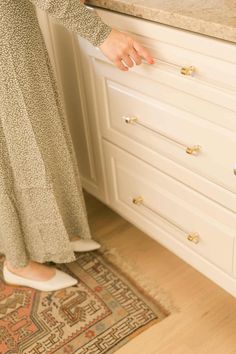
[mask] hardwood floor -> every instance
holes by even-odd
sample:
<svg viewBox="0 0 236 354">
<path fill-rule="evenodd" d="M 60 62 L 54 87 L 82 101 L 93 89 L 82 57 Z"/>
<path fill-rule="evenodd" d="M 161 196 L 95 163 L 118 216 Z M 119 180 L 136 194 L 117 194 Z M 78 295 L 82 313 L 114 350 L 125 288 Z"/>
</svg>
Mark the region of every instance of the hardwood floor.
<svg viewBox="0 0 236 354">
<path fill-rule="evenodd" d="M 88 193 L 84 191 L 91 231 L 96 239 L 108 247 L 116 248 L 121 256 L 128 260 L 138 271 L 163 288 L 174 300 L 180 311 L 172 314 L 158 324 L 152 327 L 135 338 L 119 350 L 116 354 L 236 354 L 236 299 L 186 263 L 120 216 L 114 211 Z"/>
</svg>

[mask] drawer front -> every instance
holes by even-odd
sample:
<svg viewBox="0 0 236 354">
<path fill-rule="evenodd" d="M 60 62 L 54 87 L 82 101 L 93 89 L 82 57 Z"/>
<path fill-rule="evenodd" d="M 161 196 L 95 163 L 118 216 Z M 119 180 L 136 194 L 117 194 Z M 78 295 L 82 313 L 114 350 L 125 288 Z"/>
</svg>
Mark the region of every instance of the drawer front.
<svg viewBox="0 0 236 354">
<path fill-rule="evenodd" d="M 187 80 L 187 78 L 177 78 L 171 74 L 157 68 L 157 66 L 143 65 L 137 66 L 126 72 L 121 72 L 101 54 L 101 52 L 95 49 L 83 39 L 79 39 L 79 43 L 84 61 L 84 65 L 89 60 L 94 68 L 94 74 L 120 83 L 150 96 L 171 104 L 181 109 L 192 112 L 201 117 L 216 124 L 220 125 L 236 132 L 236 94 L 229 94 L 225 91 L 212 89 L 208 86 L 194 86 L 192 80 Z"/>
<path fill-rule="evenodd" d="M 221 207 L 193 190 L 121 149 L 109 142 L 103 139 L 103 144 L 108 176 L 110 201 L 111 205 L 120 210 L 124 216 L 127 211 L 131 210 L 135 212 L 137 218 L 143 218 L 143 220 L 166 229 L 174 237 L 197 253 L 216 265 L 228 273 L 232 273 L 233 250 L 233 246 L 236 227 L 236 222 L 234 214 Z"/>
<path fill-rule="evenodd" d="M 117 134 L 118 141 L 120 133 L 144 146 L 167 157 L 224 188 L 236 194 L 236 174 L 234 174 L 234 170 L 236 162 L 236 133 L 232 132 L 228 130 L 206 121 L 193 114 L 177 109 L 173 106 L 167 104 L 112 81 L 106 80 L 107 95 L 105 105 L 108 106 L 107 120 L 102 119 L 102 125 L 104 134 L 109 137 L 110 130 Z"/>
<path fill-rule="evenodd" d="M 115 14 L 99 11 L 99 13 L 107 22 L 112 24 L 112 26 L 128 33 L 148 48 L 156 60 L 156 64 L 151 66 L 146 64 L 132 68 L 133 72 L 158 80 L 180 89 L 193 95 L 227 107 L 236 111 L 236 45 L 222 41 L 210 38 L 155 23 L 154 24 L 147 21 L 133 18 L 125 15 Z M 98 57 L 99 52 L 94 51 Z"/>
<path fill-rule="evenodd" d="M 189 49 L 185 47 L 179 46 L 178 39 L 178 34 L 176 34 L 177 38 L 175 44 L 171 43 L 166 43 L 164 38 L 156 41 L 151 40 L 142 36 L 135 35 L 135 38 L 145 46 L 147 46 L 151 52 L 155 60 L 154 68 L 155 67 L 171 73 L 176 76 L 189 79 L 193 83 L 194 83 L 222 90 L 236 95 L 236 61 L 233 57 L 234 63 L 209 56 Z M 194 34 L 192 34 L 193 38 L 192 39 L 194 42 Z"/>
</svg>

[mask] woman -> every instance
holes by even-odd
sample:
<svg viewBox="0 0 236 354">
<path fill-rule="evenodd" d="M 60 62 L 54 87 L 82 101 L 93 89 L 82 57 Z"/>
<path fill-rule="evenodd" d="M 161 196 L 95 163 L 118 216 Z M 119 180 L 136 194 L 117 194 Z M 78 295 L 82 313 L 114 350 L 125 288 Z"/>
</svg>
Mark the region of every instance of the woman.
<svg viewBox="0 0 236 354">
<path fill-rule="evenodd" d="M 87 251 L 100 247 L 92 238 L 88 223 L 85 205 L 79 173 L 71 138 L 58 92 L 50 61 L 36 15 L 34 5 L 44 10 L 68 29 L 85 38 L 100 49 L 120 70 L 126 71 L 135 64 L 140 65 L 142 58 L 152 65 L 153 60 L 147 50 L 130 37 L 106 25 L 99 16 L 91 12 L 78 0 L 5 0 L 0 2 L 0 157 L 0 252 L 5 255 L 3 270 L 4 280 L 9 283 L 28 286 L 41 290 L 56 290 L 76 284 L 77 280 L 56 268 L 42 263 L 50 261 L 57 263 L 71 262 L 76 259 L 74 251 Z M 72 241 L 72 236 L 80 235 L 81 240 Z"/>
</svg>

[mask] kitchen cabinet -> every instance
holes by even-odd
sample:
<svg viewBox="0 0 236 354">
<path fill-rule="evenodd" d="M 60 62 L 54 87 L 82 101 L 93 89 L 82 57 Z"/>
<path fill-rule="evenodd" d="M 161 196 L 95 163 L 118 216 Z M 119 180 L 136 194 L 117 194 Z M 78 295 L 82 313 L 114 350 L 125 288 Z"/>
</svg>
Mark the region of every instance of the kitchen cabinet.
<svg viewBox="0 0 236 354">
<path fill-rule="evenodd" d="M 100 50 L 75 34 L 71 34 L 71 44 L 78 90 L 78 104 L 83 107 L 82 115 L 75 118 L 84 122 L 84 127 L 76 132 L 79 154 L 86 157 L 90 163 L 81 172 L 85 189 L 113 209 L 123 217 L 138 227 L 234 296 L 236 296 L 236 146 L 236 45 L 233 43 L 106 10 L 96 9 L 105 22 L 118 29 L 130 34 L 148 48 L 156 60 L 153 66 L 144 63 L 126 72 L 121 72 L 103 56 Z M 79 141 L 84 142 L 84 136 L 87 142 L 79 146 Z"/>
</svg>

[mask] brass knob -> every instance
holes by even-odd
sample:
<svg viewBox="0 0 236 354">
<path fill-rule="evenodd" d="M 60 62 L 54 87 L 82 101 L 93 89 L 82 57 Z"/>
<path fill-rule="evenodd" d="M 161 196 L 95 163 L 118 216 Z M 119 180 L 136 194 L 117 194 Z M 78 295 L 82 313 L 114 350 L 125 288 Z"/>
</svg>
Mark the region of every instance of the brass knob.
<svg viewBox="0 0 236 354">
<path fill-rule="evenodd" d="M 236 162 L 233 169 L 234 175 L 236 175 Z"/>
<path fill-rule="evenodd" d="M 191 154 L 196 153 L 200 151 L 201 147 L 200 145 L 194 145 L 192 146 L 188 146 L 186 149 L 186 153 Z"/>
<path fill-rule="evenodd" d="M 140 196 L 136 197 L 134 197 L 132 201 L 134 204 L 139 205 L 143 203 L 143 198 Z"/>
<path fill-rule="evenodd" d="M 187 239 L 190 241 L 195 243 L 196 245 L 199 241 L 199 234 L 197 233 L 190 233 L 189 235 L 188 233 Z"/>
<path fill-rule="evenodd" d="M 182 67 L 180 71 L 181 74 L 187 76 L 191 76 L 195 71 L 196 70 L 194 66 L 189 66 L 187 67 Z"/>
<path fill-rule="evenodd" d="M 123 119 L 126 121 L 124 122 L 128 124 L 132 124 L 136 122 L 137 122 L 138 118 L 134 116 L 123 116 Z"/>
</svg>

